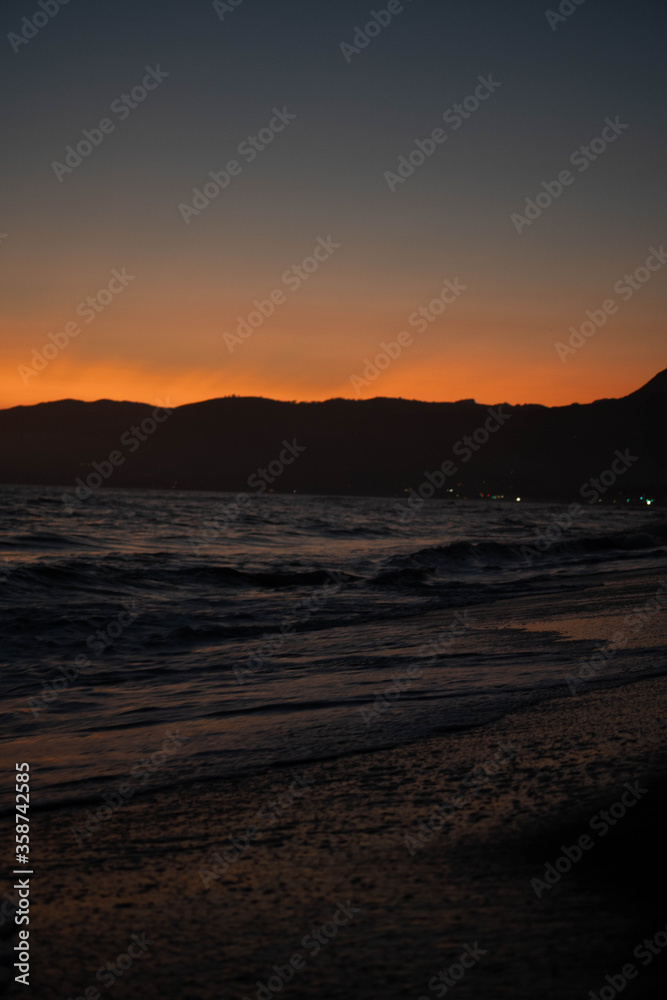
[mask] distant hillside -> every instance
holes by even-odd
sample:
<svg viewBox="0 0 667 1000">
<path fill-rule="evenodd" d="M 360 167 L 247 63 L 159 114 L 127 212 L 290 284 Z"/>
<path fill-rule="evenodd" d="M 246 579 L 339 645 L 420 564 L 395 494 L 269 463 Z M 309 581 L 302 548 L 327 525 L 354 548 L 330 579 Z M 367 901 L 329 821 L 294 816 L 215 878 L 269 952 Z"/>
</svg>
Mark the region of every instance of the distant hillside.
<svg viewBox="0 0 667 1000">
<path fill-rule="evenodd" d="M 91 403 L 68 400 L 0 411 L 0 483 L 60 485 L 72 492 L 77 478 L 98 477 L 108 486 L 221 490 L 404 496 L 408 488 L 418 489 L 426 475 L 445 466 L 445 483 L 436 474 L 437 495 L 477 496 L 489 493 L 534 498 L 575 499 L 582 485 L 611 467 L 617 450 L 637 459 L 604 493 L 604 498 L 647 494 L 662 499 L 667 495 L 665 432 L 667 369 L 628 397 L 553 408 L 532 405 L 493 407 L 499 418 L 490 418 L 489 407 L 466 400 L 455 403 L 430 403 L 386 398 L 358 401 L 339 399 L 310 403 L 288 403 L 259 398 L 222 398 L 179 407 L 156 424 L 151 405 L 103 400 Z M 290 464 L 283 440 L 305 449 Z M 247 480 L 271 462 L 273 473 Z"/>
</svg>

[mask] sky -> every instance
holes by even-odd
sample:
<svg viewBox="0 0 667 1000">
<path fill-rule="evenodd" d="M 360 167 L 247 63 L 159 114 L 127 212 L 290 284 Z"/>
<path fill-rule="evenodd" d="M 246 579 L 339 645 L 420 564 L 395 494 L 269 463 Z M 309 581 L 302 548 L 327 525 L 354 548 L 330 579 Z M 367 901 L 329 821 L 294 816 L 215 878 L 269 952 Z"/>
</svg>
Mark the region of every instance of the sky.
<svg viewBox="0 0 667 1000">
<path fill-rule="evenodd" d="M 665 227 L 665 7 L 658 1 L 585 0 L 546 7 L 540 0 L 378 3 L 287 0 L 101 2 L 6 0 L 0 13 L 0 75 L 5 95 L 0 219 L 2 364 L 0 408 L 64 398 L 166 401 L 173 405 L 234 394 L 292 400 L 394 396 L 424 400 L 562 404 L 626 395 L 663 369 L 667 261 L 660 256 Z"/>
</svg>

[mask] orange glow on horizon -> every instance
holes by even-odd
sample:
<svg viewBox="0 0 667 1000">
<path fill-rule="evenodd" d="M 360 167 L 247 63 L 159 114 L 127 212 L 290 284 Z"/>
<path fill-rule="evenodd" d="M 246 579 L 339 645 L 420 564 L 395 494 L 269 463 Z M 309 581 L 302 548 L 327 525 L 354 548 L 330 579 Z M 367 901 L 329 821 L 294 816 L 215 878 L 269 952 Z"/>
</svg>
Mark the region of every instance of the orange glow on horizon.
<svg viewBox="0 0 667 1000">
<path fill-rule="evenodd" d="M 554 366 L 543 362 L 525 362 L 521 369 L 505 370 L 489 363 L 483 371 L 463 359 L 438 365 L 428 360 L 400 359 L 357 392 L 349 378 L 340 379 L 324 371 L 317 386 L 305 373 L 301 379 L 296 373 L 267 375 L 264 371 L 170 367 L 155 369 L 113 361 L 88 363 L 60 358 L 24 384 L 17 369 L 26 359 L 20 355 L 6 364 L 0 377 L 0 409 L 64 399 L 90 401 L 106 399 L 178 406 L 231 395 L 261 397 L 297 402 L 320 401 L 333 398 L 366 399 L 377 397 L 399 397 L 430 402 L 453 402 L 467 397 L 488 405 L 504 402 L 514 405 L 529 403 L 556 406 L 590 402 L 596 399 L 622 397 L 638 389 L 658 372 L 643 362 L 613 370 L 602 370 L 592 379 L 591 371 L 572 364 L 566 378 L 554 379 Z M 353 374 L 363 377 L 365 365 L 362 359 Z"/>
</svg>

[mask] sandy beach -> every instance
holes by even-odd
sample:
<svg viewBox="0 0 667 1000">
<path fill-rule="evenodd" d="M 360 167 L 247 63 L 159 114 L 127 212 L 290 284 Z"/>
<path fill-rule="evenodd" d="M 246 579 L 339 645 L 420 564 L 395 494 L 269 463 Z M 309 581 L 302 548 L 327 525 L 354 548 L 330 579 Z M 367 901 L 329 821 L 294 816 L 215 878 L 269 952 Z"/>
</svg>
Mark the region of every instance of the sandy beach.
<svg viewBox="0 0 667 1000">
<path fill-rule="evenodd" d="M 35 997 L 58 998 L 113 994 L 127 998 L 268 997 L 284 990 L 291 997 L 441 997 L 446 980 L 432 981 L 464 955 L 478 955 L 460 980 L 448 979 L 457 997 L 584 999 L 631 961 L 640 969 L 628 997 L 655 998 L 664 959 L 657 956 L 645 968 L 631 953 L 643 939 L 665 929 L 662 853 L 664 838 L 665 718 L 667 679 L 654 679 L 529 707 L 480 730 L 433 738 L 410 746 L 288 769 L 136 799 L 102 825 L 79 850 L 71 826 L 82 810 L 35 813 L 33 837 L 41 845 L 34 907 Z M 588 832 L 594 845 L 539 897 L 530 882 Z M 620 801 L 629 784 L 640 796 L 603 835 L 589 825 L 596 814 Z M 124 972 L 115 960 L 125 965 L 134 934 L 136 956 Z"/>
</svg>

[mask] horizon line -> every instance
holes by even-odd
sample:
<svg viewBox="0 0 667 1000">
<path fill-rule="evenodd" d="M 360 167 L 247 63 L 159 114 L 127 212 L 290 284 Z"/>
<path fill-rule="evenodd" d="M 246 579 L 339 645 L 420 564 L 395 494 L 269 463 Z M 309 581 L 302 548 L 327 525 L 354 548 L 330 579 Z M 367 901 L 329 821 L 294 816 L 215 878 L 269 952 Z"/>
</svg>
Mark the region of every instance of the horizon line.
<svg viewBox="0 0 667 1000">
<path fill-rule="evenodd" d="M 506 400 L 491 403 L 481 402 L 471 397 L 454 400 L 427 400 L 397 396 L 377 396 L 365 398 L 354 398 L 337 396 L 320 399 L 299 400 L 295 399 L 279 399 L 263 396 L 231 394 L 206 398 L 176 405 L 171 407 L 167 398 L 164 408 L 160 400 L 155 401 L 162 408 L 180 409 L 185 407 L 226 400 L 250 400 L 290 405 L 322 405 L 333 402 L 366 403 L 381 401 L 403 402 L 442 406 L 468 404 L 478 406 L 507 406 L 511 407 L 530 406 L 538 406 L 545 409 L 560 409 L 575 405 L 584 406 L 600 402 L 624 399 L 645 387 L 667 372 L 664 368 L 647 382 L 623 396 L 609 397 L 600 397 L 587 403 L 582 403 L 576 400 L 565 404 L 550 405 L 536 402 L 511 403 Z M 94 400 L 84 400 L 71 397 L 63 397 L 58 399 L 41 401 L 36 403 L 20 404 L 0 408 L 0 412 L 66 403 L 75 403 L 83 405 L 96 405 L 100 403 L 112 403 L 118 405 L 137 405 L 149 407 L 154 404 L 141 400 L 101 398 Z"/>
</svg>

